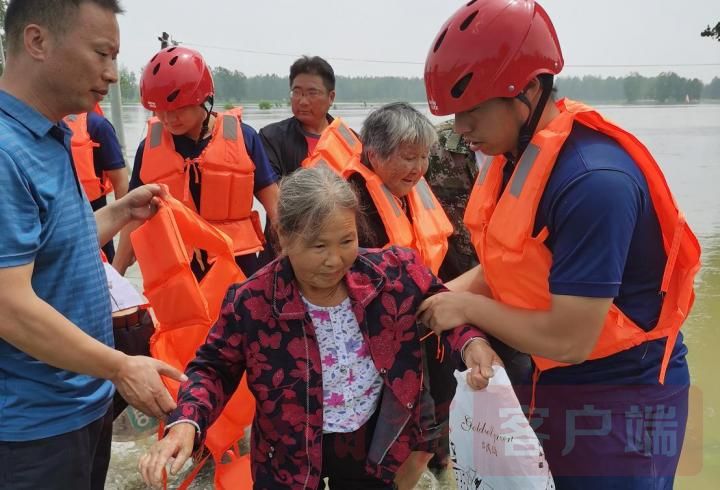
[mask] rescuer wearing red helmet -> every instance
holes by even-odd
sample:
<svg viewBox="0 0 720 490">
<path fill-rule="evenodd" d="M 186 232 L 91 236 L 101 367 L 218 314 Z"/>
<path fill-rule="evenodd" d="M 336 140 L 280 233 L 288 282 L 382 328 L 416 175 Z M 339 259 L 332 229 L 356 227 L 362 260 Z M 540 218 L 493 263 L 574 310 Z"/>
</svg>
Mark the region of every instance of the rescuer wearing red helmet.
<svg viewBox="0 0 720 490">
<path fill-rule="evenodd" d="M 516 350 L 532 355 L 535 368 L 530 384 L 530 413 L 541 420 L 535 424 L 558 488 L 672 488 L 687 421 L 689 375 L 681 327 L 693 303 L 693 279 L 699 267 L 700 246 L 674 201 L 661 171 L 645 145 L 592 109 L 575 101 L 552 99 L 553 78 L 564 66 L 557 34 L 545 10 L 533 0 L 475 0 L 461 7 L 443 26 L 430 47 L 425 68 L 425 82 L 430 110 L 436 115 L 455 114 L 455 129 L 474 149 L 495 157 L 482 165 L 464 216 L 481 265 L 447 284 L 451 291 L 427 299 L 420 309 L 420 319 L 438 332 L 459 324 L 473 323 Z"/>
<path fill-rule="evenodd" d="M 165 183 L 172 194 L 232 238 L 236 261 L 246 275 L 251 275 L 257 267 L 256 252 L 263 249 L 264 237 L 257 211 L 252 211 L 253 195 L 262 203 L 269 221 L 274 222 L 277 198 L 277 176 L 271 167 L 263 146 L 255 130 L 241 121 L 242 109 L 238 108 L 222 113 L 213 112 L 214 88 L 211 72 L 200 53 L 188 48 L 176 46 L 160 50 L 146 65 L 140 80 L 140 95 L 143 106 L 156 114 L 148 122 L 147 137 L 138 145 L 130 185 L 130 189 L 149 182 Z M 123 274 L 132 261 L 132 253 L 126 230 L 121 239 L 114 266 Z M 209 266 L 204 251 L 192 264 L 196 277 L 201 279 Z"/>
</svg>

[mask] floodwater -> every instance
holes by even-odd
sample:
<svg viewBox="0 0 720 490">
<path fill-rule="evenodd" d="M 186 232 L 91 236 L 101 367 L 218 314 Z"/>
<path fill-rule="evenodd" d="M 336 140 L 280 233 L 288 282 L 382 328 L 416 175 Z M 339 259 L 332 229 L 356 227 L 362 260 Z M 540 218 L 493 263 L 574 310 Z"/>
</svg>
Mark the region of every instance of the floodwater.
<svg viewBox="0 0 720 490">
<path fill-rule="evenodd" d="M 694 389 L 691 399 L 691 417 L 676 485 L 677 489 L 716 489 L 720 483 L 720 384 L 717 380 L 715 361 L 720 355 L 720 239 L 720 105 L 702 104 L 669 106 L 604 106 L 598 107 L 605 115 L 633 133 L 648 146 L 663 170 L 672 189 L 689 222 L 698 236 L 703 249 L 703 266 L 697 280 L 695 307 L 683 330 L 689 350 L 689 362 Z M 106 488 L 119 490 L 144 488 L 136 469 L 138 458 L 152 441 L 152 437 L 134 442 L 114 442 L 112 459 Z M 148 113 L 138 105 L 123 107 L 123 124 L 127 146 L 128 161 L 131 166 L 135 150 L 145 131 L 145 124 Z M 289 108 L 284 107 L 266 111 L 250 108 L 245 109 L 244 121 L 258 130 L 268 124 L 290 116 Z M 332 114 L 342 117 L 354 129 L 359 130 L 364 119 L 373 107 L 360 104 L 339 104 Z M 428 474 L 422 478 L 420 489 L 450 489 L 455 487 L 447 476 L 439 483 Z M 202 473 L 191 488 L 200 489 L 212 488 L 212 476 L 208 470 Z M 139 287 L 138 271 L 134 267 L 129 274 Z M 430 116 L 426 106 L 417 106 Z M 430 117 L 435 122 L 440 118 Z"/>
</svg>

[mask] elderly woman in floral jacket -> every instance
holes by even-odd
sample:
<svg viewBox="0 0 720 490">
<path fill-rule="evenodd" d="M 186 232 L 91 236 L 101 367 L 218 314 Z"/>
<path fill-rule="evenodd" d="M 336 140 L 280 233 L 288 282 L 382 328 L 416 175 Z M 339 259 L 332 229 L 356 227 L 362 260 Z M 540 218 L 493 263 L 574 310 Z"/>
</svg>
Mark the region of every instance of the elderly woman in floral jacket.
<svg viewBox="0 0 720 490">
<path fill-rule="evenodd" d="M 424 357 L 415 311 L 423 299 L 444 289 L 413 251 L 394 247 L 384 250 L 359 250 L 356 223 L 359 202 L 351 187 L 325 167 L 298 170 L 282 181 L 278 211 L 278 234 L 283 255 L 243 283 L 230 288 L 221 315 L 186 371 L 188 379 L 180 389 L 177 409 L 169 416 L 167 434 L 141 459 L 140 468 L 146 483 L 160 484 L 165 464 L 174 456 L 173 471 L 180 468 L 234 392 L 243 374 L 257 402 L 251 442 L 253 489 L 323 489 L 326 476 L 332 489 L 410 489 L 414 483 L 403 479 L 401 466 L 417 451 L 434 451 L 436 417 L 424 383 L 423 368 Z M 461 326 L 443 335 L 439 345 L 461 365 L 470 368 L 468 383 L 477 389 L 486 386 L 497 358 L 479 330 L 470 326 Z"/>
</svg>

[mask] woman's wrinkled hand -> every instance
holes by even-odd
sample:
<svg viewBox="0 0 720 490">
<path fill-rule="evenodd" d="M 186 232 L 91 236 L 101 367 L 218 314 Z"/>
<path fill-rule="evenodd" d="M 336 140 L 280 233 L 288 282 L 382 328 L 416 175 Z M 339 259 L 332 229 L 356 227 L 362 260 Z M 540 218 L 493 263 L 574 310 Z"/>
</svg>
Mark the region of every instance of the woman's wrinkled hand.
<svg viewBox="0 0 720 490">
<path fill-rule="evenodd" d="M 465 348 L 463 354 L 463 358 L 468 369 L 467 376 L 467 383 L 473 389 L 477 390 L 484 389 L 489 383 L 490 379 L 494 374 L 493 365 L 502 365 L 502 361 L 485 339 L 478 338 L 469 342 Z"/>
<path fill-rule="evenodd" d="M 194 425 L 189 423 L 179 423 L 171 428 L 163 439 L 157 442 L 140 458 L 138 467 L 144 481 L 148 485 L 155 488 L 162 488 L 165 469 L 167 464 L 172 461 L 170 475 L 176 474 L 183 466 L 192 453 L 196 434 L 196 429 Z"/>
</svg>

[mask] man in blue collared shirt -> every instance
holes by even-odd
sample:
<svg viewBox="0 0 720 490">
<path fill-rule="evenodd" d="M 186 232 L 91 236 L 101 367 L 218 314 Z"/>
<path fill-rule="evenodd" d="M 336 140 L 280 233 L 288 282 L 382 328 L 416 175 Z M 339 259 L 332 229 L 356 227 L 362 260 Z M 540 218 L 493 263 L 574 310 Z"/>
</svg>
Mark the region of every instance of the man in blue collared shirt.
<svg viewBox="0 0 720 490">
<path fill-rule="evenodd" d="M 70 131 L 61 121 L 64 116 L 89 110 L 106 95 L 109 84 L 118 81 L 114 61 L 120 44 L 116 14 L 121 11 L 115 0 L 13 0 L 8 5 L 5 26 L 8 42 L 7 60 L 0 83 L 0 186 L 4 194 L 0 204 L 0 334 L 0 488 L 103 489 L 110 448 L 113 383 L 128 402 L 147 413 L 161 417 L 176 406 L 160 381 L 159 373 L 178 379 L 183 375 L 160 361 L 144 357 L 131 357 L 113 349 L 109 294 L 98 249 L 126 224 L 147 219 L 153 213 L 155 201 L 163 192 L 159 186 L 142 186 L 94 214 L 74 173 L 70 153 Z"/>
</svg>

